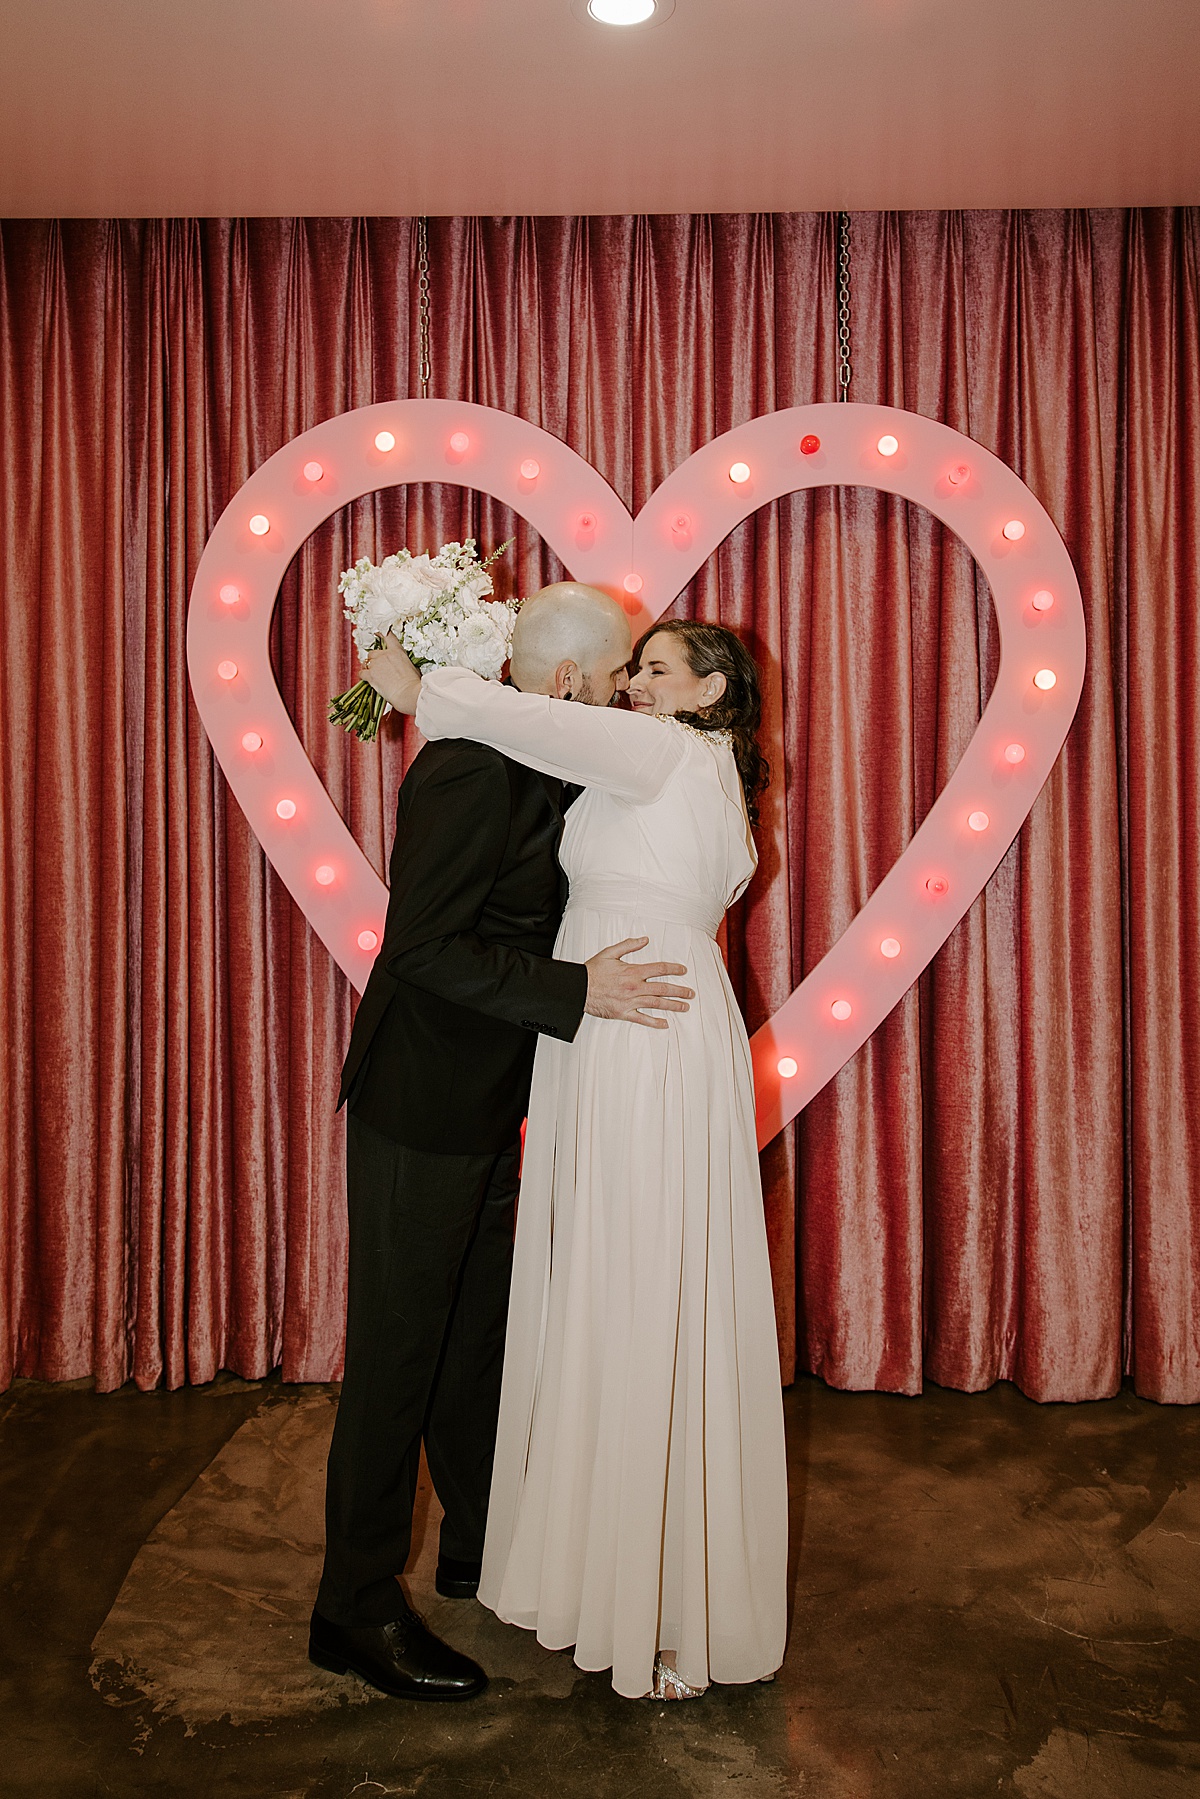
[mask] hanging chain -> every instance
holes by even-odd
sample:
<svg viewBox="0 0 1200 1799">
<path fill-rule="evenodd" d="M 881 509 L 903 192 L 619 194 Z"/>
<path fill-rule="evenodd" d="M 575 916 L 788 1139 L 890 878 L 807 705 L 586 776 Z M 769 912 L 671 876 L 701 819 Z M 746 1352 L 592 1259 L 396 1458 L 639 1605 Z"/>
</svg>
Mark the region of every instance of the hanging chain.
<svg viewBox="0 0 1200 1799">
<path fill-rule="evenodd" d="M 430 297 L 427 217 L 421 216 L 418 220 L 417 236 L 418 248 L 419 338 L 419 365 L 418 369 L 420 397 L 428 398 L 431 372 L 430 347 Z"/>
<path fill-rule="evenodd" d="M 848 401 L 852 373 L 851 352 L 851 324 L 850 213 L 841 211 L 838 215 L 838 328 L 837 332 L 839 401 Z"/>
</svg>

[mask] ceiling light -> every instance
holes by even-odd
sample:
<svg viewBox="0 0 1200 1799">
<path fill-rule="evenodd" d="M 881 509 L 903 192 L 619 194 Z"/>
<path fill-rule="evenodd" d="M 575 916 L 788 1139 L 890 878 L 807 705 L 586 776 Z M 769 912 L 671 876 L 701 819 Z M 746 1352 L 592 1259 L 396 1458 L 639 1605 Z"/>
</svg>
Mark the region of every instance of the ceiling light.
<svg viewBox="0 0 1200 1799">
<path fill-rule="evenodd" d="M 628 26 L 644 23 L 652 17 L 657 9 L 656 0 L 588 0 L 588 13 L 595 21 L 616 26 Z"/>
</svg>

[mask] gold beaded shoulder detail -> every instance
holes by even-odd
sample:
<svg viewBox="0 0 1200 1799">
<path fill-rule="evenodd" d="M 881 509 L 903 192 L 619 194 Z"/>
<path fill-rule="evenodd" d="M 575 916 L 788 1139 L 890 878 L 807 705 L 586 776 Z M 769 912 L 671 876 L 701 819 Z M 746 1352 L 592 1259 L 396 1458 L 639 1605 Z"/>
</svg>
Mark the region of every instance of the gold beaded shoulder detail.
<svg viewBox="0 0 1200 1799">
<path fill-rule="evenodd" d="M 688 733 L 701 741 L 729 747 L 732 743 L 732 733 L 726 729 L 703 730 L 673 715 L 656 713 L 651 715 L 664 724 L 673 726 Z"/>
</svg>

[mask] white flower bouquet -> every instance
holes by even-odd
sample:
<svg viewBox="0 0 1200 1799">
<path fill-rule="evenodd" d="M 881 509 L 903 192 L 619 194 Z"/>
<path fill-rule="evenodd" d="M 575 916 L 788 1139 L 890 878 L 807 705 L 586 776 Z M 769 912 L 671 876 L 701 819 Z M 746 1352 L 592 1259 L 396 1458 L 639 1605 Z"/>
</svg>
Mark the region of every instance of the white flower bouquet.
<svg viewBox="0 0 1200 1799">
<path fill-rule="evenodd" d="M 443 545 L 436 554 L 414 557 L 404 548 L 376 565 L 364 556 L 340 575 L 339 592 L 345 596 L 345 616 L 351 623 L 360 661 L 393 633 L 417 667 L 463 666 L 488 679 L 498 678 L 509 655 L 519 601 L 508 603 L 488 599 L 494 588 L 489 568 L 511 543 L 512 539 L 481 561 L 474 540 Z M 329 719 L 366 742 L 373 741 L 390 705 L 363 679 L 348 691 L 330 700 Z"/>
</svg>

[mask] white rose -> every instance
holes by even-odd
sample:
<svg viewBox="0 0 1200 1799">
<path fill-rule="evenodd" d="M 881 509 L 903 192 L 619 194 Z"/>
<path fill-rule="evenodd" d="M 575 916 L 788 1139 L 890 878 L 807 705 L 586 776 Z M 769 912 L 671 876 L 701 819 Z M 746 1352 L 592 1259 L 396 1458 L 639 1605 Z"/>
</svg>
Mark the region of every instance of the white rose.
<svg viewBox="0 0 1200 1799">
<path fill-rule="evenodd" d="M 373 590 L 379 597 L 380 604 L 390 607 L 393 620 L 413 617 L 428 609 L 446 584 L 444 574 L 433 567 L 427 554 L 419 558 L 388 558 L 373 577 Z"/>
<path fill-rule="evenodd" d="M 476 604 L 493 591 L 493 582 L 487 571 L 481 569 L 462 584 L 456 596 L 468 611 L 474 610 Z"/>
</svg>

